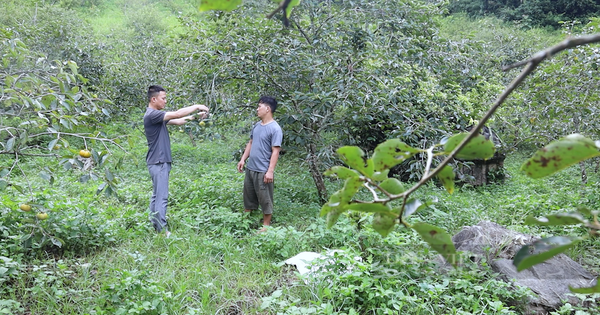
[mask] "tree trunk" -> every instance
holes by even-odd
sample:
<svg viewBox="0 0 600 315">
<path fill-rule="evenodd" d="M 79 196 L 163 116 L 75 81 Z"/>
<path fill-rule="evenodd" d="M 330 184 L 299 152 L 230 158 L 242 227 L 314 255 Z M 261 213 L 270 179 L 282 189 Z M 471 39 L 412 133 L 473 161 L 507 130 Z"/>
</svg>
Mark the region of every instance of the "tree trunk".
<svg viewBox="0 0 600 315">
<path fill-rule="evenodd" d="M 582 182 L 583 184 L 587 184 L 587 175 L 585 163 L 584 161 L 583 161 L 579 163 L 581 171 L 581 176 Z"/>
<path fill-rule="evenodd" d="M 328 199 L 327 191 L 324 183 L 323 176 L 320 170 L 319 165 L 320 164 L 316 150 L 316 146 L 313 144 L 307 144 L 308 155 L 307 162 L 316 187 L 320 204 L 326 203 Z"/>
</svg>

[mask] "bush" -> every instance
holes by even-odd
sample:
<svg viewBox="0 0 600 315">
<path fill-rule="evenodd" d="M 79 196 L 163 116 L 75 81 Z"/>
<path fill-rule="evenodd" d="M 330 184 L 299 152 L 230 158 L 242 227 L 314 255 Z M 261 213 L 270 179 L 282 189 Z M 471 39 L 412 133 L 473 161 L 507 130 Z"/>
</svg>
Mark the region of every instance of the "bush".
<svg viewBox="0 0 600 315">
<path fill-rule="evenodd" d="M 114 227 L 112 222 L 106 220 L 97 209 L 84 204 L 73 204 L 69 201 L 60 200 L 46 201 L 42 199 L 38 200 L 38 204 L 33 204 L 33 209 L 29 212 L 20 211 L 17 204 L 5 199 L 1 202 L 8 207 L 0 209 L 0 230 L 4 231 L 0 237 L 0 243 L 5 250 L 7 256 L 19 254 L 25 254 L 32 257 L 41 257 L 48 253 L 78 255 L 82 255 L 104 247 L 116 241 L 114 234 Z M 49 218 L 45 220 L 37 219 L 36 214 L 46 212 Z"/>
<path fill-rule="evenodd" d="M 114 314 L 118 315 L 125 314 L 142 314 L 146 315 L 163 314 L 168 314 L 167 306 L 172 302 L 172 292 L 168 291 L 151 278 L 147 271 L 141 271 L 135 270 L 129 271 L 126 270 L 122 271 L 117 271 L 117 277 L 114 277 L 115 283 L 104 285 L 102 289 L 103 293 L 97 300 L 97 314 Z"/>
</svg>

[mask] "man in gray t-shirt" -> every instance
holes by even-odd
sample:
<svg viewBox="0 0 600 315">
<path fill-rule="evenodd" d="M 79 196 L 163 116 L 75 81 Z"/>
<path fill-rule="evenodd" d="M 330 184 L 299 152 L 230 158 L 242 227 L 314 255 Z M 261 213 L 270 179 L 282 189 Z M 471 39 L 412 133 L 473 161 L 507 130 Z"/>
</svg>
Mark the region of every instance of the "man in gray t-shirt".
<svg viewBox="0 0 600 315">
<path fill-rule="evenodd" d="M 149 103 L 144 116 L 144 127 L 148 145 L 148 151 L 146 157 L 147 166 L 152 179 L 153 189 L 152 196 L 150 200 L 150 208 L 151 221 L 156 231 L 161 232 L 164 228 L 167 238 L 170 234 L 167 228 L 166 212 L 168 199 L 168 188 L 169 176 L 172 160 L 169 134 L 166 125 L 183 125 L 189 120 L 193 120 L 195 117 L 190 115 L 197 111 L 201 112 L 201 117 L 205 118 L 209 110 L 205 105 L 193 105 L 185 107 L 173 112 L 167 112 L 163 111 L 166 104 L 166 92 L 164 88 L 158 85 L 154 85 L 149 87 L 147 95 Z"/>
<path fill-rule="evenodd" d="M 250 212 L 257 209 L 260 204 L 263 214 L 263 228 L 258 231 L 263 233 L 271 221 L 273 209 L 273 205 L 274 171 L 278 160 L 283 138 L 282 130 L 278 124 L 273 118 L 273 114 L 277 107 L 277 101 L 273 98 L 264 96 L 259 99 L 257 110 L 257 116 L 262 120 L 255 124 L 251 132 L 250 139 L 241 158 L 237 166 L 239 172 L 243 171 L 246 159 L 248 160 L 244 182 L 243 196 L 245 211 Z"/>
</svg>

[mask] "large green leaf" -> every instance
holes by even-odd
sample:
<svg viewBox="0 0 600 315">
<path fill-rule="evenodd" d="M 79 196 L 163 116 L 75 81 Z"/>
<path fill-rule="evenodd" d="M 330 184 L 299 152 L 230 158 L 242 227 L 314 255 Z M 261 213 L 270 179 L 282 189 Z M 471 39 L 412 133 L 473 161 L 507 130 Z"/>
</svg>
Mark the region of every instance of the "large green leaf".
<svg viewBox="0 0 600 315">
<path fill-rule="evenodd" d="M 472 139 L 457 153 L 455 157 L 459 159 L 469 160 L 480 159 L 487 159 L 493 157 L 495 151 L 495 147 L 493 142 L 487 139 L 482 135 L 477 135 Z M 450 154 L 470 133 L 461 133 L 456 135 L 455 135 L 448 139 L 444 146 L 445 153 Z"/>
<path fill-rule="evenodd" d="M 200 11 L 218 10 L 227 11 L 231 11 L 237 8 L 242 2 L 242 0 L 201 0 L 201 2 L 199 8 Z"/>
<path fill-rule="evenodd" d="M 358 177 L 351 177 L 346 180 L 344 187 L 332 195 L 327 203 L 323 205 L 320 212 L 320 216 L 328 215 L 332 212 L 337 212 L 338 216 L 346 210 L 346 205 L 351 201 L 353 197 L 362 185 L 362 180 Z M 337 221 L 337 216 L 334 220 Z"/>
<path fill-rule="evenodd" d="M 600 150 L 595 142 L 579 134 L 573 134 L 553 142 L 552 142 L 545 147 L 537 151 L 532 158 L 528 160 L 522 165 L 521 170 L 525 171 L 527 175 L 532 178 L 539 178 L 553 174 L 576 163 L 586 160 L 593 157 L 600 156 Z"/>
<path fill-rule="evenodd" d="M 397 195 L 405 191 L 406 190 L 402 182 L 395 178 L 387 178 L 387 179 L 380 183 L 379 186 L 382 189 L 393 195 Z"/>
<path fill-rule="evenodd" d="M 582 224 L 587 222 L 580 213 L 563 213 L 561 214 L 557 214 L 546 216 L 547 217 L 536 218 L 532 216 L 528 216 L 525 221 L 525 224 L 531 225 L 552 226 L 573 225 L 578 224 Z"/>
<path fill-rule="evenodd" d="M 373 229 L 377 232 L 383 237 L 385 237 L 394 229 L 396 222 L 396 218 L 391 217 L 387 215 L 379 213 L 375 213 L 373 217 L 372 224 Z"/>
<path fill-rule="evenodd" d="M 457 263 L 456 250 L 450 235 L 443 229 L 433 225 L 427 223 L 419 222 L 411 226 L 430 246 L 444 257 L 446 261 L 455 266 Z"/>
<path fill-rule="evenodd" d="M 455 182 L 454 184 L 455 175 L 451 166 L 447 165 L 437 174 L 437 177 L 442 183 L 445 188 L 449 194 L 453 194 L 454 188 Z"/>
<path fill-rule="evenodd" d="M 327 227 L 330 228 L 336 223 L 338 219 L 342 212 L 341 212 L 334 210 L 335 211 L 330 211 L 327 215 L 326 219 Z"/>
<path fill-rule="evenodd" d="M 341 194 L 341 190 L 331 195 L 329 201 L 323 205 L 320 212 L 320 216 L 322 217 L 326 215 L 330 212 L 339 208 L 340 206 Z"/>
<path fill-rule="evenodd" d="M 592 287 L 582 288 L 576 288 L 570 287 L 570 290 L 575 293 L 588 294 L 596 293 L 600 293 L 600 281 L 597 280 L 596 285 Z"/>
<path fill-rule="evenodd" d="M 411 147 L 406 144 L 398 139 L 392 139 L 384 142 L 380 144 L 375 148 L 372 159 L 373 161 L 375 171 L 379 171 L 388 170 L 392 167 L 404 161 L 420 151 L 420 150 Z"/>
<path fill-rule="evenodd" d="M 345 146 L 338 149 L 337 152 L 344 163 L 345 163 L 352 168 L 358 171 L 362 174 L 370 178 L 373 174 L 374 170 L 373 161 L 365 158 L 364 153 L 361 149 L 355 146 Z"/>
<path fill-rule="evenodd" d="M 529 245 L 523 246 L 515 256 L 512 264 L 516 266 L 518 271 L 521 271 L 543 262 L 565 251 L 581 241 L 581 238 L 559 236 L 552 237 L 541 239 Z"/>
<path fill-rule="evenodd" d="M 346 204 L 350 202 L 351 201 L 353 197 L 360 188 L 362 186 L 363 182 L 359 177 L 352 177 L 347 179 L 344 186 L 340 191 L 341 202 Z"/>
<path fill-rule="evenodd" d="M 338 178 L 345 179 L 352 177 L 356 177 L 360 176 L 360 174 L 354 170 L 341 166 L 334 166 L 328 170 L 324 172 L 324 175 L 329 176 L 337 175 Z"/>
</svg>

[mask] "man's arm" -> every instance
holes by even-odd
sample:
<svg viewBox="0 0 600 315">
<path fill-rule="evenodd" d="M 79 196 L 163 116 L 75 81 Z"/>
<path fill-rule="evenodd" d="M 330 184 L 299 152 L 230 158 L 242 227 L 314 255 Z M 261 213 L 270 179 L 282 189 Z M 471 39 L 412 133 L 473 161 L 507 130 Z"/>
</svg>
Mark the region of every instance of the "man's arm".
<svg viewBox="0 0 600 315">
<path fill-rule="evenodd" d="M 276 146 L 278 147 L 272 147 L 272 152 L 269 164 L 269 167 L 267 171 L 264 176 L 264 181 L 265 183 L 269 183 L 273 182 L 274 178 L 274 172 L 278 159 L 281 148 L 281 147 Z"/>
<path fill-rule="evenodd" d="M 240 160 L 237 165 L 237 170 L 240 172 L 242 172 L 245 164 L 245 160 L 249 157 L 250 152 L 252 143 L 252 139 L 250 139 L 250 140 L 247 144 L 243 154 Z"/>
<path fill-rule="evenodd" d="M 202 111 L 203 117 L 206 117 L 206 113 L 210 110 L 204 105 L 199 105 L 198 104 L 185 107 L 173 112 L 166 112 L 164 116 L 163 120 L 169 120 L 168 125 L 180 125 L 184 124 L 189 120 L 193 119 L 193 116 L 188 116 L 196 111 Z"/>
</svg>

